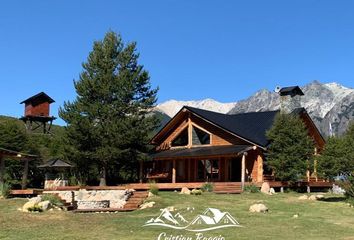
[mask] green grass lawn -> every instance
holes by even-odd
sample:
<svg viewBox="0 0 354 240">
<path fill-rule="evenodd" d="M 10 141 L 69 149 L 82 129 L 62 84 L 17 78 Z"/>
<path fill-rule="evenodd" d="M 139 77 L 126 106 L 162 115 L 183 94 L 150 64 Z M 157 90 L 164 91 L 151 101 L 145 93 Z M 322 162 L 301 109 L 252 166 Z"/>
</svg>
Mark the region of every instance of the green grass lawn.
<svg viewBox="0 0 354 240">
<path fill-rule="evenodd" d="M 157 227 L 142 227 L 147 220 L 158 215 L 160 209 L 169 206 L 173 206 L 180 210 L 190 207 L 195 207 L 194 216 L 202 212 L 208 207 L 213 207 L 230 213 L 244 227 L 240 228 L 227 228 L 203 233 L 207 238 L 222 235 L 226 240 L 249 239 L 343 239 L 354 239 L 354 208 L 350 208 L 341 198 L 325 194 L 326 198 L 332 201 L 314 201 L 298 200 L 299 194 L 291 193 L 269 196 L 258 193 L 254 194 L 228 195 L 219 195 L 208 193 L 198 196 L 180 195 L 173 192 L 160 192 L 160 196 L 151 198 L 156 204 L 153 208 L 125 213 L 99 213 L 74 214 L 70 212 L 63 212 L 57 211 L 41 213 L 23 213 L 16 210 L 26 201 L 22 199 L 14 199 L 0 200 L 0 239 L 96 239 L 156 239 L 160 233 L 164 232 L 168 235 L 181 235 L 195 239 L 195 233 L 187 232 L 183 230 L 174 230 Z M 248 212 L 250 204 L 261 202 L 268 206 L 270 212 L 265 214 Z M 299 214 L 299 218 L 293 218 L 293 214 Z M 160 238 L 164 240 L 173 240 L 166 238 Z"/>
</svg>

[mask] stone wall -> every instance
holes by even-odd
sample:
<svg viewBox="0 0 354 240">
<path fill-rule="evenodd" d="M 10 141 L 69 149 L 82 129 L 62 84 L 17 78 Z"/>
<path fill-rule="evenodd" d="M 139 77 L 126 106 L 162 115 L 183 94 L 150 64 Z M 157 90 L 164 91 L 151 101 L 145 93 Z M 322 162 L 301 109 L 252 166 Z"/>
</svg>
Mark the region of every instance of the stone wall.
<svg viewBox="0 0 354 240">
<path fill-rule="evenodd" d="M 84 203 L 86 204 L 78 204 L 78 206 L 87 206 L 86 202 L 93 202 L 92 206 L 95 206 L 94 202 L 109 201 L 109 208 L 123 208 L 126 202 L 132 193 L 132 190 L 91 190 L 81 189 L 77 191 L 44 191 L 43 194 L 51 194 L 56 193 L 64 200 L 69 203 L 75 201 Z"/>
</svg>

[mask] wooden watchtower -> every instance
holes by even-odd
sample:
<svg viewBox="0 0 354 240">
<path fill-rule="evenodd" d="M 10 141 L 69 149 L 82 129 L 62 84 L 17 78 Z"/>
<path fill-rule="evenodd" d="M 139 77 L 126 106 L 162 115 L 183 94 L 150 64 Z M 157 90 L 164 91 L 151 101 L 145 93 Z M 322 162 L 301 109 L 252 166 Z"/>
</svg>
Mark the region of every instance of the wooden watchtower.
<svg viewBox="0 0 354 240">
<path fill-rule="evenodd" d="M 41 129 L 37 133 L 42 133 L 46 134 L 49 133 L 53 122 L 56 118 L 54 116 L 50 116 L 50 104 L 56 102 L 46 94 L 46 93 L 42 92 L 35 95 L 21 102 L 20 104 L 25 104 L 25 112 L 24 116 L 20 118 L 25 124 L 28 131 L 35 133 L 37 129 Z"/>
</svg>

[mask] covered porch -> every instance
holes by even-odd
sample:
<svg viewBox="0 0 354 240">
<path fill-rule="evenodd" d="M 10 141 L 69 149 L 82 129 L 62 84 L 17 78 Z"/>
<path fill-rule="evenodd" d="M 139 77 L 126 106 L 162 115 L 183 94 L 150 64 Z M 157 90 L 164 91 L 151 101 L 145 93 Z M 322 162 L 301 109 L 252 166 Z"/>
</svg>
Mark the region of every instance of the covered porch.
<svg viewBox="0 0 354 240">
<path fill-rule="evenodd" d="M 230 145 L 226 146 L 212 146 L 184 148 L 176 148 L 160 152 L 152 155 L 153 161 L 142 163 L 140 176 L 141 182 L 154 181 L 158 183 L 199 183 L 212 182 L 216 183 L 229 182 L 240 182 L 243 187 L 245 183 L 250 182 L 258 183 L 263 181 L 263 160 L 261 152 L 257 147 L 246 145 Z"/>
</svg>

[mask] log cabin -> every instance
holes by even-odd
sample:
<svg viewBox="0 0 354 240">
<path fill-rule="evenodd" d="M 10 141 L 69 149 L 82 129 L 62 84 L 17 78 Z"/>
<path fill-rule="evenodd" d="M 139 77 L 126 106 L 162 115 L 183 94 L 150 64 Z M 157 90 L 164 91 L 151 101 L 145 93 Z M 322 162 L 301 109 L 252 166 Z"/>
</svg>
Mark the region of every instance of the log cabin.
<svg viewBox="0 0 354 240">
<path fill-rule="evenodd" d="M 266 154 L 269 143 L 265 133 L 270 129 L 276 116 L 280 111 L 255 112 L 236 114 L 225 114 L 184 106 L 149 142 L 155 146 L 155 153 L 151 155 L 153 161 L 142 163 L 140 175 L 141 180 L 173 183 L 188 183 L 207 182 L 222 183 L 233 182 L 240 183 L 241 187 L 248 183 L 262 184 L 262 182 L 273 180 L 272 173 L 266 163 Z M 323 149 L 325 141 L 306 110 L 300 107 L 291 110 L 290 114 L 298 115 L 304 122 L 310 136 L 314 141 L 315 145 L 314 154 L 319 152 Z M 293 88 L 288 91 L 298 91 L 300 88 Z M 281 96 L 287 96 L 283 91 Z"/>
</svg>

